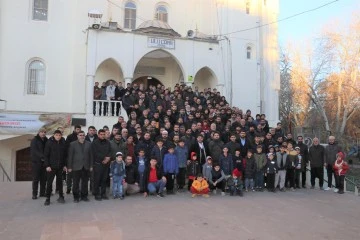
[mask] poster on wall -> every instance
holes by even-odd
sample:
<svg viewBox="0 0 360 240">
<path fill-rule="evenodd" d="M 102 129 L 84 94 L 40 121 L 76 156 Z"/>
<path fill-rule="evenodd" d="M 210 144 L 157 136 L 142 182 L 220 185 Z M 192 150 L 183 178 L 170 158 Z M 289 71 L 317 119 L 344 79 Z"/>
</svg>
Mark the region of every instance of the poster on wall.
<svg viewBox="0 0 360 240">
<path fill-rule="evenodd" d="M 38 115 L 30 114 L 4 114 L 0 113 L 0 134 L 16 135 L 31 134 L 36 134 L 40 128 L 45 128 L 48 134 L 52 134 L 58 127 L 63 127 L 65 133 L 69 133 L 71 126 L 71 114 L 36 114 Z"/>
</svg>

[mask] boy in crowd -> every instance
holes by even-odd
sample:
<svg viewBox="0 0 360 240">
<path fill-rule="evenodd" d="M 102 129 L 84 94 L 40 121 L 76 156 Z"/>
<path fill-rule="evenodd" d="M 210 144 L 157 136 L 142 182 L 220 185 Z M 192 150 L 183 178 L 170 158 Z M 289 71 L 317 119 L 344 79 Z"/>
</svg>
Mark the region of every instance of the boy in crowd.
<svg viewBox="0 0 360 240">
<path fill-rule="evenodd" d="M 115 199 L 119 198 L 122 200 L 124 199 L 123 188 L 123 183 L 124 179 L 126 176 L 125 162 L 123 160 L 123 155 L 121 152 L 117 152 L 116 155 L 116 160 L 111 163 L 110 166 L 110 174 L 109 174 L 112 179 L 112 188 L 113 198 Z"/>
<path fill-rule="evenodd" d="M 167 180 L 166 182 L 166 186 L 167 194 L 174 194 L 174 184 L 175 178 L 178 173 L 179 169 L 178 164 L 178 160 L 175 154 L 174 155 L 174 150 L 175 146 L 173 145 L 169 145 L 168 149 L 168 153 L 166 154 L 165 155 L 163 162 L 163 170 Z"/>
<path fill-rule="evenodd" d="M 251 149 L 250 148 L 247 152 L 247 155 L 245 159 L 246 162 L 245 165 L 244 175 L 245 179 L 245 189 L 246 193 L 250 188 L 250 190 L 255 191 L 254 186 L 254 177 L 256 170 L 256 165 L 255 160 L 253 156 L 253 153 Z"/>
<path fill-rule="evenodd" d="M 285 150 L 285 146 L 281 145 L 280 150 L 281 151 L 275 154 L 277 154 L 277 158 L 276 159 L 278 167 L 278 171 L 275 178 L 275 187 L 278 186 L 279 186 L 280 191 L 284 192 L 285 190 L 286 169 L 287 163 L 287 154 Z"/>
<path fill-rule="evenodd" d="M 257 145 L 256 152 L 254 155 L 255 162 L 257 167 L 255 175 L 255 190 L 258 191 L 263 191 L 264 183 L 264 169 L 267 162 L 266 156 L 265 153 L 263 153 L 262 145 Z"/>
<path fill-rule="evenodd" d="M 224 172 L 220 167 L 220 164 L 216 163 L 213 168 L 211 172 L 211 176 L 209 179 L 210 187 L 213 191 L 213 194 L 216 194 L 217 190 L 217 189 L 221 189 L 221 195 L 224 196 L 225 196 L 226 178 L 226 176 Z"/>
<path fill-rule="evenodd" d="M 212 177 L 211 174 L 212 169 L 213 171 L 213 165 L 211 156 L 209 156 L 206 158 L 206 162 L 202 167 L 202 173 L 204 178 L 209 182 Z"/>
<path fill-rule="evenodd" d="M 164 141 L 162 139 L 158 139 L 156 142 L 156 144 L 153 148 L 151 154 L 151 156 L 156 158 L 158 166 L 162 166 L 164 157 L 167 152 L 167 150 L 165 146 L 162 145 L 164 145 Z"/>
<path fill-rule="evenodd" d="M 201 196 L 206 197 L 206 198 L 210 196 L 208 195 L 209 191 L 209 186 L 207 182 L 203 177 L 201 173 L 200 172 L 197 176 L 196 180 L 193 181 L 191 188 L 192 197 Z"/>
<path fill-rule="evenodd" d="M 138 155 L 136 159 L 136 164 L 138 172 L 139 180 L 138 180 L 140 189 L 141 190 L 139 191 L 143 193 L 145 191 L 144 180 L 144 173 L 147 166 L 149 164 L 148 161 L 145 156 L 145 151 L 144 149 L 140 149 L 138 153 Z"/>
<path fill-rule="evenodd" d="M 298 160 L 295 166 L 295 188 L 301 189 L 300 184 L 300 175 L 302 171 L 302 164 L 303 158 L 300 152 L 300 147 L 295 147 L 295 151 L 297 152 Z"/>
<path fill-rule="evenodd" d="M 268 191 L 275 192 L 275 176 L 277 172 L 278 168 L 276 161 L 274 159 L 274 153 L 268 153 L 267 158 L 268 156 L 268 159 L 265 168 L 266 173 L 267 177 L 267 187 Z"/>
<path fill-rule="evenodd" d="M 242 189 L 243 187 L 243 183 L 241 179 L 241 175 L 238 169 L 234 169 L 232 173 L 232 177 L 228 178 L 227 182 L 227 186 L 229 187 L 230 196 L 239 195 L 241 198 L 243 195 Z"/>
<path fill-rule="evenodd" d="M 185 143 L 183 139 L 180 139 L 177 146 L 175 148 L 175 154 L 178 160 L 179 171 L 177 177 L 177 184 L 179 189 L 182 190 L 185 185 L 186 166 L 188 158 L 188 149 L 185 145 Z"/>
<path fill-rule="evenodd" d="M 163 173 L 162 169 L 157 163 L 157 159 L 155 158 L 151 158 L 149 166 L 146 167 L 144 174 L 144 184 L 145 188 L 144 197 L 148 197 L 148 194 L 153 194 L 157 193 L 157 196 L 161 198 L 165 197 L 163 194 L 164 189 L 166 185 L 166 178 Z"/>
<path fill-rule="evenodd" d="M 335 174 L 335 178 L 337 178 L 338 187 L 337 185 L 336 188 L 339 189 L 338 193 L 341 194 L 345 193 L 344 192 L 344 182 L 345 176 L 349 168 L 349 167 L 348 163 L 344 161 L 345 155 L 341 152 L 339 152 L 336 156 L 336 160 L 333 166 L 333 167 Z"/>
<path fill-rule="evenodd" d="M 188 190 L 190 191 L 192 184 L 198 174 L 201 173 L 201 166 L 197 158 L 197 156 L 195 152 L 191 152 L 190 160 L 187 163 L 188 184 Z"/>
</svg>

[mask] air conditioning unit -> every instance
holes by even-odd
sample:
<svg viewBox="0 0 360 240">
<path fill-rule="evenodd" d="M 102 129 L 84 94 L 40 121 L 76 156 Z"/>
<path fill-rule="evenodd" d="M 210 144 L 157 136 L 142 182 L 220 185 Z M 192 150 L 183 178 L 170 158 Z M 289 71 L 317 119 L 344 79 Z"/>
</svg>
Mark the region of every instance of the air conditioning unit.
<svg viewBox="0 0 360 240">
<path fill-rule="evenodd" d="M 194 38 L 195 36 L 195 32 L 192 30 L 188 30 L 187 33 L 187 38 Z"/>
<path fill-rule="evenodd" d="M 118 23 L 116 22 L 109 22 L 109 29 L 113 30 L 117 30 L 118 26 Z"/>
<path fill-rule="evenodd" d="M 96 30 L 102 29 L 101 28 L 101 24 L 92 24 L 92 28 Z"/>
</svg>

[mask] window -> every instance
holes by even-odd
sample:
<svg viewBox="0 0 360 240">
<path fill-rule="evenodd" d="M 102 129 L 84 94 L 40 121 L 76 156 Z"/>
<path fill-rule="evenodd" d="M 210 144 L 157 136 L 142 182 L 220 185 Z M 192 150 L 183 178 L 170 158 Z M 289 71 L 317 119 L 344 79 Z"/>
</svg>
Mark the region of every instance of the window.
<svg viewBox="0 0 360 240">
<path fill-rule="evenodd" d="M 46 94 L 45 93 L 45 79 L 46 73 L 45 64 L 40 60 L 34 60 L 29 63 L 27 73 L 27 94 L 42 95 Z"/>
<path fill-rule="evenodd" d="M 248 0 L 246 3 L 246 14 L 250 14 L 250 3 Z"/>
<path fill-rule="evenodd" d="M 162 21 L 167 23 L 168 21 L 168 14 L 167 10 L 165 6 L 164 6 L 161 5 L 156 8 L 156 12 L 155 19 L 158 20 Z"/>
<path fill-rule="evenodd" d="M 136 27 L 136 5 L 132 2 L 127 2 L 125 5 L 125 15 L 124 24 L 124 28 L 131 29 L 135 29 Z"/>
<path fill-rule="evenodd" d="M 252 53 L 252 49 L 249 45 L 247 48 L 247 59 L 251 59 L 252 55 L 251 57 Z"/>
<path fill-rule="evenodd" d="M 48 0 L 33 0 L 33 11 L 32 18 L 33 20 L 46 21 L 48 20 Z"/>
</svg>

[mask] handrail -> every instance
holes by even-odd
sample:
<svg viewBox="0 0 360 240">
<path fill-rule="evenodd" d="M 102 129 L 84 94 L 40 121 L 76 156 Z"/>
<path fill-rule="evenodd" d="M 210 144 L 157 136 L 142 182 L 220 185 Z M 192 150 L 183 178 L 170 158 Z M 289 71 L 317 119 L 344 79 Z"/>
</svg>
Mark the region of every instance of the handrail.
<svg viewBox="0 0 360 240">
<path fill-rule="evenodd" d="M 306 171 L 309 171 L 311 174 L 311 170 L 310 169 L 306 167 Z M 324 179 L 322 180 L 327 183 L 328 183 L 328 181 Z M 335 188 L 335 185 L 331 184 L 333 188 L 334 186 Z"/>
<path fill-rule="evenodd" d="M 5 175 L 7 180 L 7 181 L 11 182 L 11 179 L 5 170 L 2 164 L 1 163 L 0 161 L 0 167 L 3 172 L 3 183 L 5 180 Z"/>
</svg>

